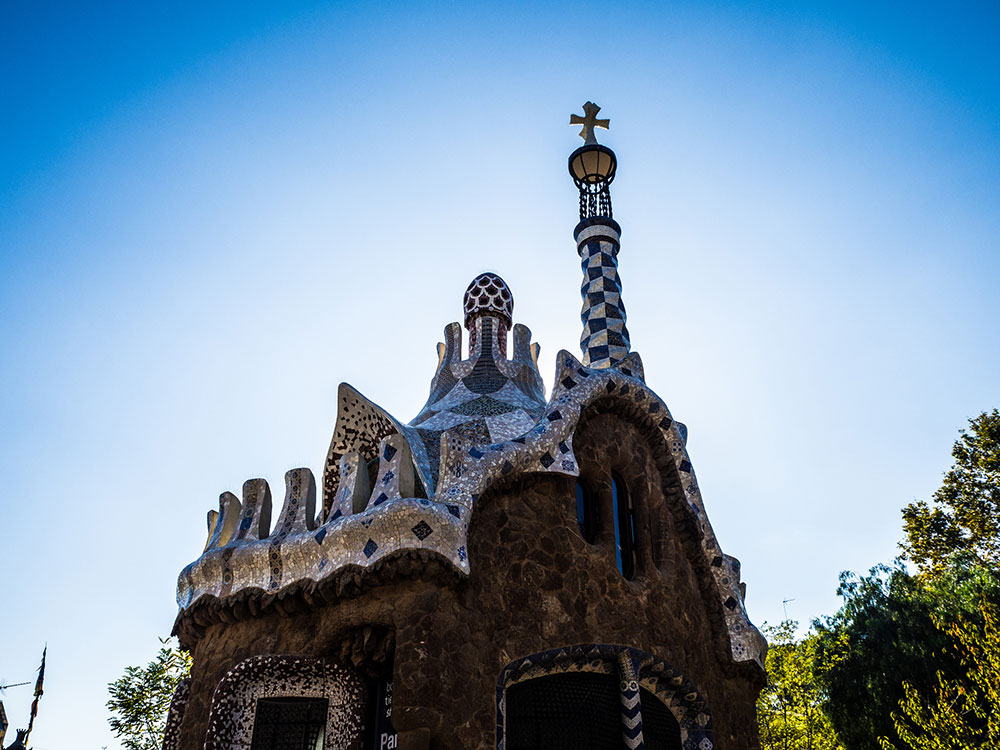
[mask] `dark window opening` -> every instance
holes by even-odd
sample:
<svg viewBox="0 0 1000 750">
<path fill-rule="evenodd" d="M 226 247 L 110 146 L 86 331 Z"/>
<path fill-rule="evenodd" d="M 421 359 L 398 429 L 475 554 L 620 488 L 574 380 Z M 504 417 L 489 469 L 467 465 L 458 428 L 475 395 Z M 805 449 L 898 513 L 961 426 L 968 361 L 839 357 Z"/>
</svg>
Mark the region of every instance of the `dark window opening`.
<svg viewBox="0 0 1000 750">
<path fill-rule="evenodd" d="M 262 698 L 257 701 L 251 750 L 323 750 L 329 702 L 325 699 L 291 698 Z"/>
<path fill-rule="evenodd" d="M 576 491 L 577 521 L 581 534 L 586 542 L 592 544 L 596 541 L 597 531 L 597 524 L 596 511 L 593 501 L 593 497 L 586 487 L 580 482 L 576 482 Z"/>
<path fill-rule="evenodd" d="M 625 484 L 617 477 L 612 475 L 611 481 L 616 549 L 616 561 L 618 569 L 625 578 L 630 580 L 635 576 L 636 560 L 636 534 L 633 508 Z"/>
<path fill-rule="evenodd" d="M 682 750 L 680 727 L 677 720 L 668 708 L 656 695 L 649 691 L 640 689 L 640 701 L 643 724 L 643 736 L 646 750 Z"/>
<path fill-rule="evenodd" d="M 545 676 L 516 684 L 506 690 L 506 750 L 622 750 L 621 708 L 618 676 L 598 673 L 579 672 Z"/>
</svg>

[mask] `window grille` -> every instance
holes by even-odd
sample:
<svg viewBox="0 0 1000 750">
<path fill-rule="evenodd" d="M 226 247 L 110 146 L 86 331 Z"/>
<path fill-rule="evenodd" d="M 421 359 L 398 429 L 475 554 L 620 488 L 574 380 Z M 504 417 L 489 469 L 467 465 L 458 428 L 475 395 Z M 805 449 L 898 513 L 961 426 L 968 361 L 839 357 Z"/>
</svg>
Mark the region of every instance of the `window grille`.
<svg viewBox="0 0 1000 750">
<path fill-rule="evenodd" d="M 285 698 L 260 698 L 257 702 L 251 750 L 323 750 L 329 701 L 325 699 Z"/>
<path fill-rule="evenodd" d="M 616 675 L 583 672 L 543 676 L 512 685 L 506 692 L 506 750 L 622 750 L 622 732 L 619 681 Z"/>
<path fill-rule="evenodd" d="M 678 721 L 664 703 L 652 693 L 644 689 L 640 689 L 640 706 L 643 723 L 643 734 L 646 750 L 682 750 L 680 730 Z"/>
</svg>

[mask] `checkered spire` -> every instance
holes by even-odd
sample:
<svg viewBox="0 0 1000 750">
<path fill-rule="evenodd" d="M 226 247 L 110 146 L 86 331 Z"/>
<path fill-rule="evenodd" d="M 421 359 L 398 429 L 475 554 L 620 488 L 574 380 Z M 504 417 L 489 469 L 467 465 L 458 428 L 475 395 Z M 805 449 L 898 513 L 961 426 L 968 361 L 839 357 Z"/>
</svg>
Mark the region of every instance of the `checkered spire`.
<svg viewBox="0 0 1000 750">
<path fill-rule="evenodd" d="M 617 259 L 621 229 L 615 221 L 608 217 L 594 217 L 580 222 L 574 233 L 581 261 L 583 276 L 581 291 L 583 302 L 581 314 L 583 329 L 580 341 L 584 365 L 594 369 L 611 368 L 630 353 L 630 341 L 626 323 L 626 312 L 621 296 L 621 282 L 618 274 Z"/>
</svg>

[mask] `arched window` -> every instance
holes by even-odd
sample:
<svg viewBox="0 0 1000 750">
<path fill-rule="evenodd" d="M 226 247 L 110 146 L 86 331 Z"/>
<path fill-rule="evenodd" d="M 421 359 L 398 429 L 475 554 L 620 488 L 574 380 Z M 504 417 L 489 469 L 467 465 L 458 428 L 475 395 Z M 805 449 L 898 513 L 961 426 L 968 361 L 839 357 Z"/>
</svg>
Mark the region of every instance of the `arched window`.
<svg viewBox="0 0 1000 750">
<path fill-rule="evenodd" d="M 593 501 L 593 496 L 582 482 L 578 481 L 576 485 L 577 520 L 580 531 L 585 541 L 592 544 L 596 541 L 597 531 L 597 516 Z"/>
<path fill-rule="evenodd" d="M 694 685 L 669 664 L 649 653 L 626 647 L 595 644 L 584 644 L 559 648 L 514 660 L 501 671 L 497 688 L 497 750 L 615 750 L 643 746 L 649 750 L 681 750 L 685 748 L 712 749 L 712 724 L 708 706 Z"/>
<path fill-rule="evenodd" d="M 636 536 L 634 514 L 627 488 L 619 477 L 613 474 L 611 478 L 612 499 L 616 549 L 616 561 L 618 569 L 625 578 L 630 580 L 635 576 L 636 562 Z"/>
<path fill-rule="evenodd" d="M 213 694 L 205 742 L 207 748 L 249 748 L 265 750 L 320 750 L 324 748 L 361 747 L 368 688 L 354 671 L 328 660 L 287 655 L 259 655 L 244 660 L 231 669 L 218 684 Z"/>
<path fill-rule="evenodd" d="M 622 732 L 619 681 L 616 675 L 584 672 L 543 676 L 512 685 L 506 692 L 507 731 L 506 750 L 616 750 L 622 747 Z"/>
</svg>

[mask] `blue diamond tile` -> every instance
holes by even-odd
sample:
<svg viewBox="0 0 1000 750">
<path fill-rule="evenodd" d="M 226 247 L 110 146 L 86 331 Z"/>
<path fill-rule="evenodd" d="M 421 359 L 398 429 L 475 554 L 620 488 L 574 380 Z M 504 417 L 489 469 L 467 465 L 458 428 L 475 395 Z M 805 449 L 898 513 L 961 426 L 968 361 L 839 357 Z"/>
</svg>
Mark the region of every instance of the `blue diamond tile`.
<svg viewBox="0 0 1000 750">
<path fill-rule="evenodd" d="M 366 557 L 369 558 L 377 551 L 378 545 L 370 537 L 363 550 Z"/>
</svg>

